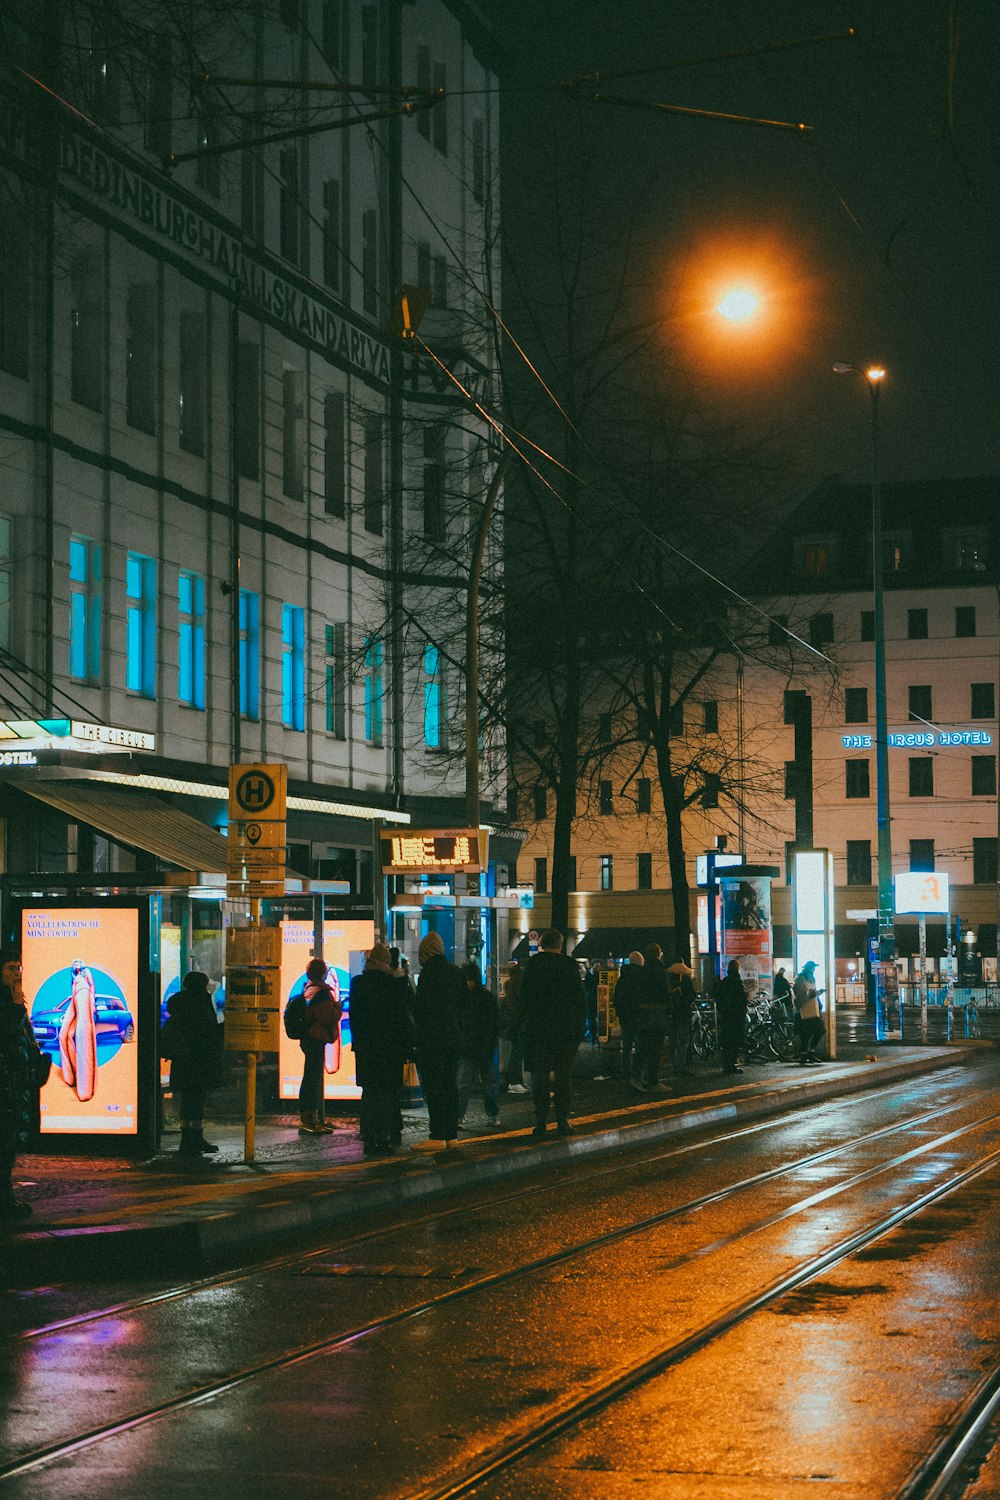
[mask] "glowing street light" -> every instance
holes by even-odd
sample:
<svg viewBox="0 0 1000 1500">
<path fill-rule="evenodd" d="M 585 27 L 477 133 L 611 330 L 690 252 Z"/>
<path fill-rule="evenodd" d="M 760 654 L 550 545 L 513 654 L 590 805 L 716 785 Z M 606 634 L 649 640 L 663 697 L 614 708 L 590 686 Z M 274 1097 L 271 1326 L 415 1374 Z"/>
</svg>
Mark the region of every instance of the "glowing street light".
<svg viewBox="0 0 1000 1500">
<path fill-rule="evenodd" d="M 743 323 L 755 316 L 759 309 L 760 300 L 754 292 L 745 288 L 737 288 L 727 292 L 716 305 L 716 310 L 720 316 L 733 323 Z"/>
</svg>

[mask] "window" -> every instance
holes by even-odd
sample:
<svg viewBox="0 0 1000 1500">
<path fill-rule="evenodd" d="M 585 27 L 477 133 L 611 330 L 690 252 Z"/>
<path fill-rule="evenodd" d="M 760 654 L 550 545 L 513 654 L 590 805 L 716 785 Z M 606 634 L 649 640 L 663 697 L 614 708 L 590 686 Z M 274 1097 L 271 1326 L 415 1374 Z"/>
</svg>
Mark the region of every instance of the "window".
<svg viewBox="0 0 1000 1500">
<path fill-rule="evenodd" d="M 670 737 L 682 737 L 684 733 L 684 703 L 676 703 L 670 707 L 668 719 L 668 733 Z"/>
<path fill-rule="evenodd" d="M 642 814 L 649 814 L 651 810 L 651 781 L 647 778 L 638 778 L 637 783 L 637 813 Z"/>
<path fill-rule="evenodd" d="M 934 873 L 935 864 L 934 839 L 911 839 L 909 845 L 909 861 L 910 871 L 916 873 Z"/>
<path fill-rule="evenodd" d="M 955 634 L 957 638 L 972 638 L 976 636 L 976 606 L 955 606 Z"/>
<path fill-rule="evenodd" d="M 364 4 L 361 10 L 361 79 L 364 87 L 373 88 L 379 84 L 378 14 L 378 6 L 374 4 Z"/>
<path fill-rule="evenodd" d="M 69 574 L 70 608 L 69 635 L 70 676 L 81 682 L 99 683 L 101 674 L 101 549 L 97 542 L 82 536 L 72 536 L 69 545 Z"/>
<path fill-rule="evenodd" d="M 382 424 L 380 418 L 374 416 L 364 418 L 364 528 L 374 534 L 381 535 L 383 530 L 383 474 L 382 451 Z"/>
<path fill-rule="evenodd" d="M 217 120 L 209 105 L 203 101 L 197 105 L 195 116 L 196 148 L 200 154 L 196 159 L 196 185 L 216 198 L 220 192 L 220 158 L 216 151 L 219 144 Z"/>
<path fill-rule="evenodd" d="M 796 797 L 797 783 L 796 764 L 794 760 L 784 761 L 784 799 L 792 800 Z"/>
<path fill-rule="evenodd" d="M 185 311 L 180 314 L 179 331 L 179 364 L 180 372 L 179 395 L 179 443 L 182 450 L 203 457 L 205 450 L 207 369 L 209 357 L 203 316 L 199 312 Z"/>
<path fill-rule="evenodd" d="M 996 760 L 994 756 L 981 756 L 973 755 L 971 759 L 971 791 L 973 796 L 985 795 L 990 796 L 996 796 Z"/>
<path fill-rule="evenodd" d="M 126 562 L 126 688 L 149 699 L 155 697 L 156 661 L 156 560 L 129 551 Z"/>
<path fill-rule="evenodd" d="M 205 709 L 205 587 L 204 578 L 192 572 L 181 570 L 178 581 L 179 656 L 178 697 L 180 703 L 201 710 Z"/>
<path fill-rule="evenodd" d="M 798 722 L 800 717 L 810 705 L 809 695 L 801 690 L 785 690 L 783 704 L 783 722 L 787 725 L 794 725 Z"/>
<path fill-rule="evenodd" d="M 134 428 L 149 433 L 155 432 L 156 376 L 156 321 L 155 288 L 144 285 L 133 285 L 129 287 L 126 303 L 126 421 Z"/>
<path fill-rule="evenodd" d="M 845 723 L 867 723 L 869 718 L 868 709 L 868 689 L 863 688 L 845 688 Z"/>
<path fill-rule="evenodd" d="M 282 607 L 282 722 L 284 727 L 303 732 L 305 726 L 305 688 L 304 609 L 285 603 Z"/>
<path fill-rule="evenodd" d="M 446 65 L 442 62 L 434 62 L 432 70 L 432 87 L 441 94 L 440 102 L 430 111 L 432 144 L 437 151 L 444 155 L 448 154 L 448 101 L 446 96 L 447 82 Z"/>
<path fill-rule="evenodd" d="M 12 565 L 13 561 L 12 552 L 11 521 L 5 517 L 0 517 L 0 649 L 10 650 L 12 645 L 12 612 L 13 590 L 12 584 L 13 572 Z"/>
<path fill-rule="evenodd" d="M 339 71 L 341 66 L 341 0 L 323 0 L 321 20 L 321 49 L 323 57 L 333 71 Z"/>
<path fill-rule="evenodd" d="M 928 639 L 928 612 L 926 608 L 917 608 L 907 610 L 907 639 Z"/>
<path fill-rule="evenodd" d="M 362 263 L 363 301 L 364 311 L 371 316 L 377 316 L 379 303 L 379 275 L 378 230 L 377 214 L 375 209 L 367 209 L 362 216 Z"/>
<path fill-rule="evenodd" d="M 995 717 L 995 686 L 993 682 L 971 684 L 971 703 L 970 716 L 974 719 L 990 719 Z"/>
<path fill-rule="evenodd" d="M 706 808 L 717 808 L 719 804 L 719 796 L 721 788 L 721 777 L 714 773 L 705 773 L 703 788 L 701 798 L 701 807 Z"/>
<path fill-rule="evenodd" d="M 602 816 L 613 815 L 614 810 L 613 803 L 613 789 L 611 780 L 599 780 L 599 811 Z"/>
<path fill-rule="evenodd" d="M 703 705 L 703 727 L 705 732 L 714 734 L 718 733 L 718 703 L 714 700 L 706 700 Z"/>
<path fill-rule="evenodd" d="M 327 393 L 324 402 L 325 447 L 324 470 L 325 493 L 324 504 L 326 514 L 343 518 L 346 511 L 346 414 L 344 397 L 338 393 Z"/>
<path fill-rule="evenodd" d="M 255 722 L 259 717 L 259 678 L 260 656 L 259 607 L 259 594 L 241 589 L 239 597 L 239 701 L 240 715 Z"/>
<path fill-rule="evenodd" d="M 929 757 L 911 757 L 908 762 L 909 768 L 909 796 L 914 797 L 930 797 L 934 795 L 933 780 L 933 759 Z"/>
<path fill-rule="evenodd" d="M 239 343 L 237 358 L 237 380 L 235 421 L 238 471 L 243 478 L 258 480 L 260 471 L 260 348 L 256 343 Z"/>
<path fill-rule="evenodd" d="M 536 857 L 534 861 L 534 888 L 537 893 L 545 893 L 547 890 L 547 859 L 544 857 Z"/>
<path fill-rule="evenodd" d="M 951 541 L 953 551 L 954 567 L 964 571 L 981 571 L 986 567 L 988 559 L 988 535 L 985 530 L 972 532 L 953 534 Z"/>
<path fill-rule="evenodd" d="M 121 120 L 121 89 L 122 79 L 121 56 L 122 46 L 109 31 L 95 25 L 89 57 L 90 73 L 90 110 L 96 120 L 106 125 L 118 125 Z"/>
<path fill-rule="evenodd" d="M 546 785 L 538 783 L 533 786 L 533 796 L 534 816 L 536 821 L 543 821 L 547 815 L 547 805 L 548 789 Z"/>
<path fill-rule="evenodd" d="M 821 649 L 825 645 L 833 642 L 834 634 L 833 615 L 829 612 L 821 612 L 812 616 L 809 622 L 809 632 L 810 644 L 817 649 Z"/>
<path fill-rule="evenodd" d="M 805 575 L 814 577 L 826 574 L 829 564 L 829 550 L 827 544 L 821 543 L 805 543 L 802 550 L 802 570 Z"/>
<path fill-rule="evenodd" d="M 785 645 L 787 638 L 788 615 L 777 614 L 770 617 L 768 623 L 768 644 L 772 646 L 781 646 Z"/>
<path fill-rule="evenodd" d="M 31 263 L 28 244 L 12 200 L 0 196 L 0 211 L 4 224 L 3 236 L 0 240 L 0 369 L 21 378 L 28 378 L 28 364 L 30 305 L 28 268 Z"/>
<path fill-rule="evenodd" d="M 279 252 L 283 259 L 293 264 L 299 262 L 301 208 L 299 194 L 299 163 L 297 146 L 293 145 L 281 150 L 279 157 Z"/>
<path fill-rule="evenodd" d="M 894 535 L 883 533 L 882 540 L 882 568 L 883 574 L 902 571 L 907 565 L 911 546 L 911 538 L 909 533 Z"/>
<path fill-rule="evenodd" d="M 598 716 L 598 727 L 597 731 L 598 741 L 599 745 L 606 745 L 610 744 L 612 737 L 612 715 L 609 713 L 603 713 Z"/>
<path fill-rule="evenodd" d="M 162 31 L 156 37 L 150 49 L 147 59 L 145 85 L 145 131 L 144 142 L 147 149 L 161 159 L 170 154 L 171 147 L 173 72 L 172 42 L 168 32 Z"/>
<path fill-rule="evenodd" d="M 365 641 L 364 662 L 364 692 L 365 738 L 370 745 L 381 745 L 383 729 L 383 694 L 384 648 L 383 643 L 378 637 L 368 636 Z"/>
<path fill-rule="evenodd" d="M 342 623 L 325 625 L 325 689 L 326 731 L 338 740 L 344 740 L 346 736 L 346 626 Z"/>
<path fill-rule="evenodd" d="M 868 759 L 850 759 L 845 762 L 845 794 L 848 799 L 855 799 L 868 798 L 870 794 L 870 768 Z"/>
<path fill-rule="evenodd" d="M 613 856 L 609 854 L 600 856 L 600 883 L 599 888 L 605 891 L 609 891 L 613 889 Z"/>
<path fill-rule="evenodd" d="M 283 491 L 290 498 L 302 500 L 304 492 L 305 421 L 302 372 L 286 370 L 283 375 Z"/>
<path fill-rule="evenodd" d="M 908 689 L 908 718 L 911 722 L 928 721 L 932 720 L 932 688 L 928 685 L 911 685 Z"/>
<path fill-rule="evenodd" d="M 241 136 L 243 143 L 240 154 L 240 182 L 241 204 L 240 211 L 241 227 L 244 233 L 253 239 L 260 240 L 262 236 L 262 169 L 258 151 L 250 144 L 259 134 L 259 127 L 253 119 L 244 119 L 241 123 Z"/>
<path fill-rule="evenodd" d="M 973 883 L 995 885 L 998 879 L 997 856 L 997 837 L 973 838 Z"/>
<path fill-rule="evenodd" d="M 323 183 L 322 253 L 323 279 L 327 286 L 334 290 L 339 290 L 341 282 L 341 214 L 340 183 L 338 179 L 330 178 Z"/>
<path fill-rule="evenodd" d="M 444 542 L 446 532 L 444 494 L 445 490 L 445 430 L 443 426 L 436 424 L 423 428 L 423 469 L 422 474 L 423 532 L 425 537 L 436 542 Z"/>
<path fill-rule="evenodd" d="M 486 141 L 485 120 L 478 115 L 472 121 L 472 192 L 474 201 L 479 204 L 484 203 L 486 194 Z"/>
<path fill-rule="evenodd" d="M 868 885 L 872 884 L 872 869 L 871 844 L 869 840 L 849 840 L 846 845 L 847 859 L 847 867 L 846 882 L 848 886 Z"/>
<path fill-rule="evenodd" d="M 872 642 L 875 638 L 875 619 L 873 610 L 863 610 L 860 617 L 861 623 L 860 627 L 861 631 L 860 637 L 863 642 Z"/>
<path fill-rule="evenodd" d="M 644 890 L 652 889 L 652 855 L 648 852 L 641 852 L 636 855 L 637 869 L 637 889 Z"/>
<path fill-rule="evenodd" d="M 71 278 L 71 329 L 70 372 L 71 394 L 72 400 L 99 413 L 104 408 L 104 353 L 103 278 L 100 266 L 94 261 L 87 260 L 78 265 Z"/>
<path fill-rule="evenodd" d="M 423 658 L 423 736 L 425 746 L 430 749 L 443 749 L 446 741 L 446 728 L 444 678 L 444 666 L 439 649 L 429 642 L 424 645 Z"/>
</svg>

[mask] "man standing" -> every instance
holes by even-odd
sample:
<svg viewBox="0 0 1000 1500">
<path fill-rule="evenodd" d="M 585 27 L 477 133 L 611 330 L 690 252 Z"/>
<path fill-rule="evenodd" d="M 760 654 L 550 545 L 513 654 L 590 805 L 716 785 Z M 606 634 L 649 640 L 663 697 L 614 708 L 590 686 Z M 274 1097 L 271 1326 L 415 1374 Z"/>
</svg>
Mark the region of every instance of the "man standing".
<svg viewBox="0 0 1000 1500">
<path fill-rule="evenodd" d="M 465 983 L 460 970 L 446 959 L 443 941 L 437 932 L 429 932 L 420 943 L 418 953 L 421 970 L 416 988 L 415 1010 L 417 1065 L 429 1115 L 429 1138 L 411 1144 L 414 1151 L 429 1152 L 458 1147 L 457 1133 L 459 1110 L 457 1075 L 460 1046 L 460 1018 L 466 995 Z"/>
<path fill-rule="evenodd" d="M 659 1082 L 659 1069 L 669 1024 L 670 998 L 667 975 L 662 963 L 662 949 L 654 943 L 647 946 L 645 953 L 645 962 L 640 973 L 637 1050 L 640 1076 L 631 1083 L 637 1091 L 651 1093 L 657 1089 Z"/>
<path fill-rule="evenodd" d="M 667 968 L 668 979 L 670 986 L 670 1005 L 669 1028 L 672 1073 L 676 1079 L 690 1074 L 689 1060 L 691 1037 L 691 1017 L 697 999 L 693 983 L 693 971 L 681 958 Z"/>
<path fill-rule="evenodd" d="M 637 1050 L 639 1004 L 641 985 L 641 973 L 644 962 L 642 953 L 634 949 L 629 955 L 627 964 L 622 968 L 613 992 L 612 1000 L 619 1021 L 621 1033 L 621 1079 L 626 1084 L 631 1084 L 633 1067 L 633 1049 L 636 1049 L 635 1066 L 640 1065 Z"/>
<path fill-rule="evenodd" d="M 569 1118 L 572 1067 L 584 1030 L 586 1019 L 586 999 L 577 963 L 562 952 L 563 935 L 554 928 L 541 933 L 539 952 L 527 965 L 521 991 L 521 1007 L 529 1066 L 533 1075 L 533 1093 L 536 1121 L 533 1135 L 537 1138 L 545 1137 L 551 1092 L 559 1135 L 572 1134 Z M 555 1076 L 550 1091 L 550 1074 Z"/>
</svg>

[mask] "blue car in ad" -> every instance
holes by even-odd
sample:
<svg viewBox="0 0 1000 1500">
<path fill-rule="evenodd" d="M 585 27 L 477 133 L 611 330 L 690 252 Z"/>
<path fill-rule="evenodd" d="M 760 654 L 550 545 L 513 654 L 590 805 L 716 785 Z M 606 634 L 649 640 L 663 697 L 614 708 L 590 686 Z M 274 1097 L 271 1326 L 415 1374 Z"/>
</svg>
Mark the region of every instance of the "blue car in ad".
<svg viewBox="0 0 1000 1500">
<path fill-rule="evenodd" d="M 95 998 L 96 1037 L 98 1049 L 112 1045 L 116 1048 L 123 1043 L 133 1042 L 135 1035 L 134 1018 L 121 997 L 98 993 Z M 35 1038 L 41 1050 L 51 1054 L 57 1066 L 59 1062 L 59 1032 L 70 1003 L 70 996 L 52 1009 L 32 1012 L 31 1023 Z"/>
</svg>

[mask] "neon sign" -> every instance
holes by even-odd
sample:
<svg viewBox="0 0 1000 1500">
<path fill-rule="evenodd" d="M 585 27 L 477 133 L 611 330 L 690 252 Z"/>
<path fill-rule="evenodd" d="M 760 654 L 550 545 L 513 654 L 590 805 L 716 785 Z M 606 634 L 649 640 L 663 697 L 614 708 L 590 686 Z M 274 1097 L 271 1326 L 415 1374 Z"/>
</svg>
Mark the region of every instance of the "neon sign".
<svg viewBox="0 0 1000 1500">
<path fill-rule="evenodd" d="M 925 730 L 908 732 L 890 732 L 887 736 L 887 746 L 894 748 L 928 748 L 963 746 L 992 746 L 993 735 L 987 730 Z M 871 734 L 841 735 L 842 748 L 849 750 L 872 749 L 875 744 L 875 737 Z"/>
</svg>

